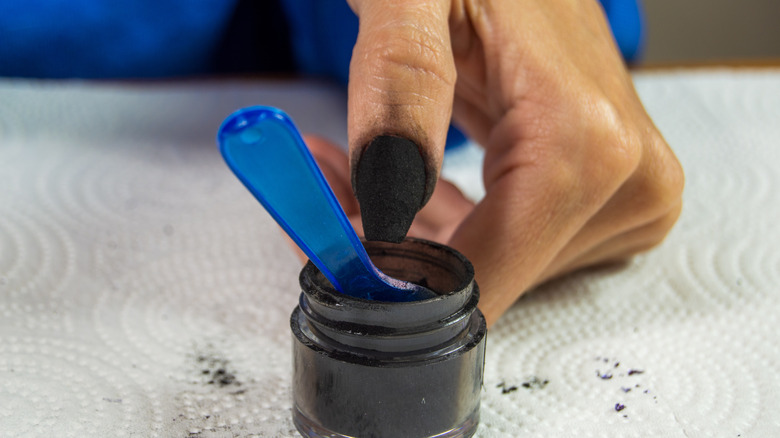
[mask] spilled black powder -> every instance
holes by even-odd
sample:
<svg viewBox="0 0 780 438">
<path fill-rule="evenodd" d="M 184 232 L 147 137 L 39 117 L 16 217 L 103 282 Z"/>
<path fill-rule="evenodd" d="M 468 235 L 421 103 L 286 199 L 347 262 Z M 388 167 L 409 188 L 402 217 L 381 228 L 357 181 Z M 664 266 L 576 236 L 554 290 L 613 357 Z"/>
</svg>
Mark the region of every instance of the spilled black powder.
<svg viewBox="0 0 780 438">
<path fill-rule="evenodd" d="M 521 383 L 520 387 L 533 391 L 534 390 L 542 389 L 549 383 L 549 379 L 541 379 L 535 376 L 532 376 L 527 380 Z M 504 382 L 502 382 L 497 385 L 497 388 L 501 388 L 502 394 L 507 394 L 518 390 L 519 387 L 515 385 L 509 385 Z"/>
<path fill-rule="evenodd" d="M 541 389 L 545 387 L 550 381 L 546 379 L 543 380 L 535 376 L 534 376 L 520 385 L 527 389 Z"/>
<path fill-rule="evenodd" d="M 200 354 L 196 356 L 196 362 L 199 368 L 202 382 L 209 385 L 215 385 L 220 387 L 235 386 L 240 386 L 241 382 L 237 378 L 234 372 L 229 370 L 229 360 L 214 355 Z"/>
<path fill-rule="evenodd" d="M 518 390 L 518 386 L 508 386 L 503 382 L 496 386 L 502 389 L 501 390 L 502 394 L 507 394 L 515 391 Z"/>
</svg>

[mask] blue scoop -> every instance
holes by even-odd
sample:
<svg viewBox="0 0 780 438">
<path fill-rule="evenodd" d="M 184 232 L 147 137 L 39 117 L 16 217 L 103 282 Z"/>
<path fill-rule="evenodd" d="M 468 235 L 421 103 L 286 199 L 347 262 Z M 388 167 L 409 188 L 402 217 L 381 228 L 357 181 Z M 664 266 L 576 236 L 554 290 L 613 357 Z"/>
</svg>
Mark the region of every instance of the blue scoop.
<svg viewBox="0 0 780 438">
<path fill-rule="evenodd" d="M 229 116 L 220 127 L 217 138 L 222 155 L 230 168 L 284 230 L 328 279 L 337 290 L 348 295 L 365 299 L 396 302 L 435 298 L 437 294 L 421 286 L 387 276 L 374 266 L 335 196 L 290 118 L 282 111 L 271 107 L 255 106 L 239 110 Z"/>
</svg>

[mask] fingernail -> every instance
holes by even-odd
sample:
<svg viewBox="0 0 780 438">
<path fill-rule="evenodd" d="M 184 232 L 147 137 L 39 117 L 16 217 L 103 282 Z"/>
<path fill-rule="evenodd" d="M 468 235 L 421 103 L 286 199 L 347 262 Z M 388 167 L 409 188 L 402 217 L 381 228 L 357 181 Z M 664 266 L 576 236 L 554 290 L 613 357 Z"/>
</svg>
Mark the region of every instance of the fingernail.
<svg viewBox="0 0 780 438">
<path fill-rule="evenodd" d="M 426 196 L 426 167 L 418 146 L 413 142 L 405 138 L 392 136 L 378 136 L 364 149 L 355 170 L 354 188 L 360 207 L 366 240 L 377 240 L 398 243 L 404 239 L 416 214 L 421 207 Z"/>
</svg>

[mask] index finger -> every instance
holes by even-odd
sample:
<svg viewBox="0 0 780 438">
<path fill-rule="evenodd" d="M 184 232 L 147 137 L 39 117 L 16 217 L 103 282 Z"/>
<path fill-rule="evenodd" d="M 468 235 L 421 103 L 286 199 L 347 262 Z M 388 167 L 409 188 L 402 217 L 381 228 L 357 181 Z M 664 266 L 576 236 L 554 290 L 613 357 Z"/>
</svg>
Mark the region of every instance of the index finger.
<svg viewBox="0 0 780 438">
<path fill-rule="evenodd" d="M 366 202 L 362 198 L 393 199 L 393 186 L 409 185 L 407 175 L 395 175 L 391 172 L 384 172 L 382 181 L 372 184 L 362 181 L 358 174 L 371 175 L 382 169 L 363 169 L 362 159 L 367 149 L 377 137 L 387 136 L 406 139 L 416 146 L 420 156 L 423 175 L 419 205 L 394 207 L 386 203 L 368 207 L 382 209 L 381 215 L 395 214 L 397 210 L 415 208 L 414 213 L 425 204 L 432 194 L 441 166 L 447 130 L 450 122 L 456 75 L 450 42 L 448 21 L 450 5 L 448 1 L 392 0 L 351 0 L 350 5 L 359 17 L 360 29 L 351 60 L 348 105 L 348 131 L 353 188 L 361 202 L 361 209 L 378 203 Z M 383 154 L 380 159 L 370 161 L 374 167 L 386 166 L 392 157 Z M 376 142 L 376 148 L 390 149 L 394 142 Z M 400 166 L 400 172 L 411 172 L 414 166 Z M 363 211 L 364 221 L 372 216 Z M 361 195 L 361 186 L 370 187 Z"/>
</svg>

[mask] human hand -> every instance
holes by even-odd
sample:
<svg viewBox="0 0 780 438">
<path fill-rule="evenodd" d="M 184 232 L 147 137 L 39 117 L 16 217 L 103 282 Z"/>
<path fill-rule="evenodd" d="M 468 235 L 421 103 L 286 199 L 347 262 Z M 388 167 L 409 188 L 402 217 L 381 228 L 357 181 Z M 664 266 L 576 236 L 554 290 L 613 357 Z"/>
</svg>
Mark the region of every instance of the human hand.
<svg viewBox="0 0 780 438">
<path fill-rule="evenodd" d="M 408 138 L 420 146 L 428 177 L 426 189 L 430 192 L 440 170 L 449 117 L 486 150 L 483 172 L 486 195 L 476 206 L 449 183 L 440 181 L 427 205 L 419 212 L 408 234 L 449 244 L 472 260 L 481 292 L 480 308 L 491 325 L 522 293 L 547 280 L 583 267 L 621 260 L 659 244 L 673 225 L 680 213 L 683 173 L 679 163 L 643 108 L 617 50 L 600 6 L 593 0 L 444 1 L 402 0 L 349 0 L 360 19 L 360 30 L 350 69 L 348 134 L 351 164 L 338 148 L 316 137 L 307 140 L 346 211 L 360 233 L 358 204 L 351 193 L 349 170 L 355 168 L 366 144 L 378 135 L 389 134 Z"/>
</svg>

